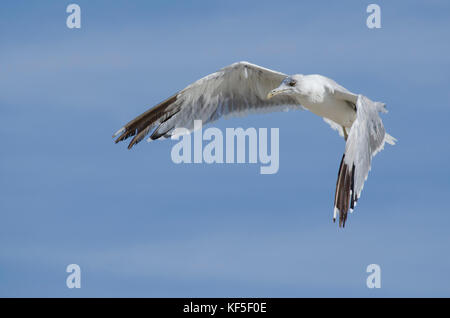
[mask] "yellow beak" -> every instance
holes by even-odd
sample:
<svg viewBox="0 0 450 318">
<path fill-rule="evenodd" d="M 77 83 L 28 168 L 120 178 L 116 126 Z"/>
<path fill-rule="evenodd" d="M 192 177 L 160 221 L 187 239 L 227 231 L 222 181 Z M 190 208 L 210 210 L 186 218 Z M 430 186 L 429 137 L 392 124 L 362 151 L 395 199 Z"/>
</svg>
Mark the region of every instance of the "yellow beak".
<svg viewBox="0 0 450 318">
<path fill-rule="evenodd" d="M 267 99 L 271 99 L 273 97 L 286 91 L 288 90 L 286 89 L 280 88 L 282 89 L 277 88 L 272 90 L 267 94 Z"/>
<path fill-rule="evenodd" d="M 267 95 L 267 99 L 270 99 L 274 96 L 278 94 L 278 91 L 274 90 L 270 91 Z"/>
</svg>

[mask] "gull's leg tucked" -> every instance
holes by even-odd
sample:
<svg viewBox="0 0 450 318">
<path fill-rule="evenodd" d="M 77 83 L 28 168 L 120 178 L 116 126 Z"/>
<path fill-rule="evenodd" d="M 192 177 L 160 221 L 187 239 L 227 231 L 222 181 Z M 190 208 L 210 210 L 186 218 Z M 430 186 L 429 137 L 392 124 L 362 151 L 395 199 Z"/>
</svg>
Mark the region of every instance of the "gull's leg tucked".
<svg viewBox="0 0 450 318">
<path fill-rule="evenodd" d="M 343 125 L 342 127 L 345 140 L 346 141 L 347 141 L 348 135 L 346 131 L 346 129 Z"/>
</svg>

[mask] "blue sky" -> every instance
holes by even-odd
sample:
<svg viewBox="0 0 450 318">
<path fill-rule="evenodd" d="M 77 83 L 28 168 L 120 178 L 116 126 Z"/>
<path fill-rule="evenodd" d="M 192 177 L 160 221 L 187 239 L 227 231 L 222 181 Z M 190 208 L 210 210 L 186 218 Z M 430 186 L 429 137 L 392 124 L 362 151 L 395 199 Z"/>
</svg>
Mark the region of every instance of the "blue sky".
<svg viewBox="0 0 450 318">
<path fill-rule="evenodd" d="M 160 1 L 76 1 L 82 8 L 82 29 L 72 31 L 65 26 L 67 1 L 11 1 L 0 4 L 0 133 L 2 140 L 0 155 L 0 296 L 92 296 L 187 297 L 410 296 L 450 296 L 450 210 L 447 203 L 450 191 L 449 108 L 450 25 L 448 1 L 377 1 L 381 8 L 382 29 L 370 30 L 365 26 L 367 2 L 285 1 L 278 3 L 259 1 Z M 174 141 L 142 143 L 129 152 L 124 144 L 115 145 L 110 137 L 122 124 L 195 80 L 222 67 L 242 59 L 287 73 L 318 73 L 332 78 L 350 90 L 387 103 L 389 113 L 382 118 L 388 131 L 399 140 L 397 147 L 388 146 L 375 159 L 357 208 L 342 231 L 332 221 L 332 207 L 338 166 L 345 144 L 320 118 L 308 112 L 275 113 L 219 121 L 215 127 L 280 127 L 280 171 L 274 175 L 259 175 L 259 165 L 174 165 L 169 156 Z M 65 284 L 67 264 L 78 263 L 82 271 L 82 289 L 68 289 Z M 382 289 L 366 288 L 366 265 L 378 263 L 382 271 Z"/>
</svg>

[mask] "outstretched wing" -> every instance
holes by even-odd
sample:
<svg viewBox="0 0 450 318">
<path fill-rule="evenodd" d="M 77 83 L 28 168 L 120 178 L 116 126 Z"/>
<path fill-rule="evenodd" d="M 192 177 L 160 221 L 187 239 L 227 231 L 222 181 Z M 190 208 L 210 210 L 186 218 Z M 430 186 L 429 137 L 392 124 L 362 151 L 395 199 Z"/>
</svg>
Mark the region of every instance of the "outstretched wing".
<svg viewBox="0 0 450 318">
<path fill-rule="evenodd" d="M 194 128 L 194 120 L 201 120 L 205 124 L 216 120 L 223 116 L 243 116 L 251 113 L 270 112 L 290 109 L 300 109 L 301 107 L 295 99 L 286 95 L 278 95 L 270 99 L 265 98 L 269 92 L 280 85 L 288 75 L 245 62 L 239 62 L 226 67 L 195 82 L 176 94 L 137 117 L 120 129 L 113 137 L 121 135 L 116 139 L 116 143 L 134 135 L 129 145 L 129 149 L 152 131 L 149 139 L 153 140 L 163 137 L 170 137 L 174 130 L 181 127 L 191 130 Z"/>
<path fill-rule="evenodd" d="M 348 210 L 352 211 L 360 195 L 370 170 L 372 157 L 382 150 L 385 142 L 394 144 L 396 139 L 386 134 L 379 112 L 386 112 L 384 103 L 374 102 L 362 95 L 358 95 L 356 103 L 356 118 L 350 130 L 346 144 L 345 152 L 341 161 L 336 188 L 334 215 L 334 221 L 338 212 L 339 214 L 339 226 L 345 226 Z"/>
</svg>

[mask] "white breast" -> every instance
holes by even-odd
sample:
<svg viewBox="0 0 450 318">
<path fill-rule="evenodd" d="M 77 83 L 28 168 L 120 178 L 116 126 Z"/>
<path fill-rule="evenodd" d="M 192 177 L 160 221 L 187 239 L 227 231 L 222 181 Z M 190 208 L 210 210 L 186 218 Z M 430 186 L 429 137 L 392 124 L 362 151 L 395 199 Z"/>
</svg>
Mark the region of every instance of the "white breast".
<svg viewBox="0 0 450 318">
<path fill-rule="evenodd" d="M 313 113 L 319 116 L 327 118 L 337 123 L 342 126 L 347 127 L 351 127 L 356 117 L 356 113 L 354 109 L 346 102 L 342 100 L 338 100 L 324 92 L 321 94 L 317 91 L 311 94 L 304 95 L 299 98 L 302 105 Z"/>
<path fill-rule="evenodd" d="M 336 99 L 334 95 L 330 94 L 330 80 L 320 75 L 312 74 L 314 75 L 308 75 L 302 76 L 298 83 L 300 95 L 298 95 L 299 102 L 307 109 L 319 116 L 327 118 L 342 126 L 350 128 L 352 125 L 356 117 L 356 113 L 352 106 L 348 104 L 345 100 Z"/>
</svg>

